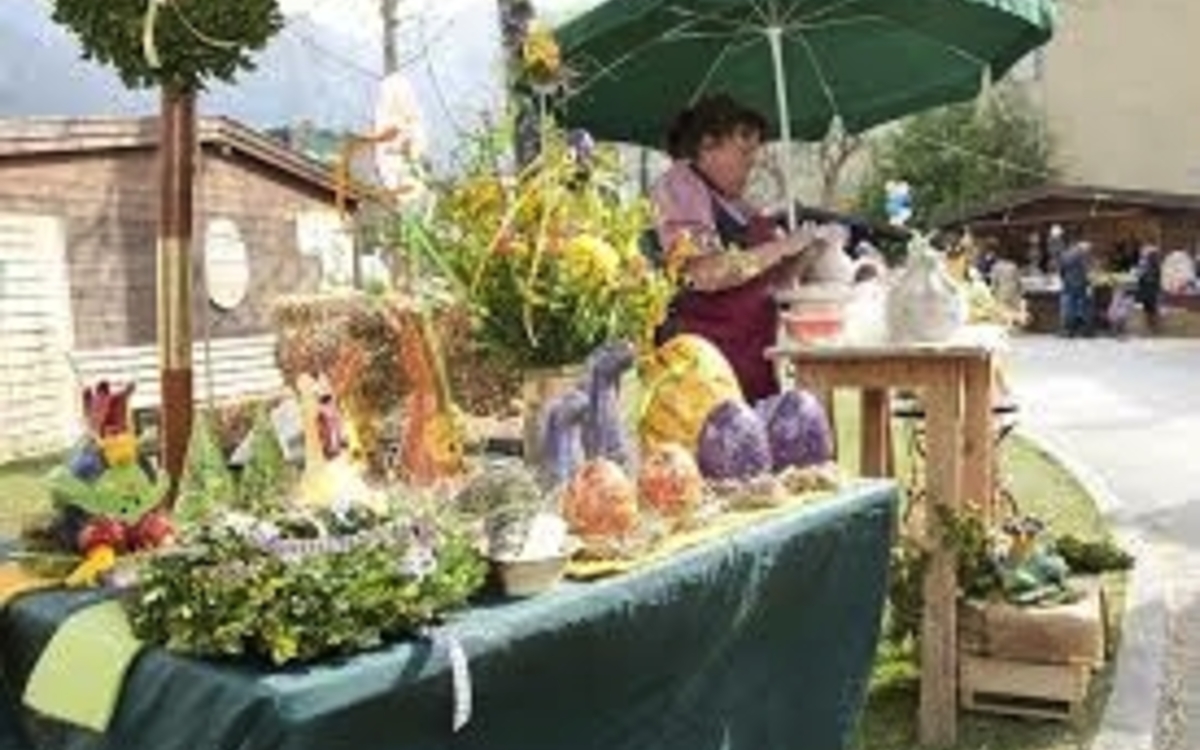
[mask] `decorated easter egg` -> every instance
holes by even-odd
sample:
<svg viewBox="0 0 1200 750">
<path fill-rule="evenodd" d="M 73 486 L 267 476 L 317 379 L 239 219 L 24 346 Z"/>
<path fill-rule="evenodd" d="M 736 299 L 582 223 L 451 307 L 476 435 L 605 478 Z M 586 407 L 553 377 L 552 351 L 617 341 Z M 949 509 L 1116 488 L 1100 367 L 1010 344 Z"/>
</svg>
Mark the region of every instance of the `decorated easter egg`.
<svg viewBox="0 0 1200 750">
<path fill-rule="evenodd" d="M 686 518 L 701 501 L 703 493 L 703 480 L 695 459 L 687 449 L 676 443 L 659 443 L 652 446 L 643 454 L 638 476 L 638 493 L 642 507 L 651 509 L 663 517 L 675 519 Z"/>
<path fill-rule="evenodd" d="M 644 406 L 639 420 L 638 429 L 642 444 L 647 446 L 662 442 L 678 443 L 691 451 L 695 450 L 701 429 L 711 410 L 724 401 L 741 399 L 741 391 L 732 368 L 722 353 L 712 344 L 700 336 L 683 334 L 672 338 L 638 363 L 638 372 L 643 391 Z"/>
<path fill-rule="evenodd" d="M 597 458 L 585 462 L 573 476 L 563 492 L 562 501 L 563 514 L 572 532 L 584 538 L 618 538 L 626 536 L 636 528 L 638 510 L 636 485 L 620 465 L 606 458 Z"/>
<path fill-rule="evenodd" d="M 742 400 L 729 400 L 722 403 L 709 415 L 702 428 L 697 453 L 699 469 L 704 477 L 717 480 L 744 480 L 770 473 L 772 468 L 772 459 L 766 427 L 756 411 Z"/>
<path fill-rule="evenodd" d="M 824 408 L 819 400 L 809 391 L 798 389 L 783 392 L 758 402 L 755 408 L 766 428 L 772 461 L 773 470 L 777 472 L 789 467 L 802 468 L 831 461 L 833 453 L 833 442 L 831 426 Z"/>
</svg>

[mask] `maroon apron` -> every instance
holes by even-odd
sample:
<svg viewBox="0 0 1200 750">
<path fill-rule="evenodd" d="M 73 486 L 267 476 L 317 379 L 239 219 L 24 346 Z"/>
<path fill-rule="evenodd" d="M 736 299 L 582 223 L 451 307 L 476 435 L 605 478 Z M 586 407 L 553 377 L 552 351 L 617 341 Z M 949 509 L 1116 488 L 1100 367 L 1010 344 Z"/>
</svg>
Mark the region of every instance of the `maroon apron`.
<svg viewBox="0 0 1200 750">
<path fill-rule="evenodd" d="M 775 344 L 777 333 L 777 308 L 772 295 L 779 274 L 773 269 L 756 276 L 739 286 L 717 291 L 682 290 L 673 300 L 665 328 L 668 336 L 686 333 L 700 335 L 715 345 L 731 364 L 747 401 L 751 404 L 780 390 L 773 362 L 765 359 L 764 350 Z M 750 248 L 774 239 L 775 221 L 758 216 L 747 222 L 741 221 L 714 198 L 713 209 L 717 233 L 728 252 L 752 252 Z"/>
</svg>

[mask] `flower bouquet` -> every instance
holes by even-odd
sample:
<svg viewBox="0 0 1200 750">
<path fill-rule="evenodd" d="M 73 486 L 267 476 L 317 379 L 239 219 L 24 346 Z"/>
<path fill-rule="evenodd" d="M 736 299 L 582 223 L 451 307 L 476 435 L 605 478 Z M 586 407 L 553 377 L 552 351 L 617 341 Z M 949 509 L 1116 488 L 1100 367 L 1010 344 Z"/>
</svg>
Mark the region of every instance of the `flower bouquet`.
<svg viewBox="0 0 1200 750">
<path fill-rule="evenodd" d="M 581 363 L 597 346 L 619 337 L 648 344 L 672 294 L 671 280 L 643 256 L 639 241 L 650 225 L 649 206 L 643 201 L 620 198 L 617 154 L 594 145 L 586 134 L 545 131 L 540 156 L 515 178 L 505 178 L 486 159 L 454 183 L 444 186 L 433 213 L 430 232 L 444 271 L 448 273 L 473 314 L 476 340 L 487 352 L 517 370 L 554 369 Z"/>
</svg>

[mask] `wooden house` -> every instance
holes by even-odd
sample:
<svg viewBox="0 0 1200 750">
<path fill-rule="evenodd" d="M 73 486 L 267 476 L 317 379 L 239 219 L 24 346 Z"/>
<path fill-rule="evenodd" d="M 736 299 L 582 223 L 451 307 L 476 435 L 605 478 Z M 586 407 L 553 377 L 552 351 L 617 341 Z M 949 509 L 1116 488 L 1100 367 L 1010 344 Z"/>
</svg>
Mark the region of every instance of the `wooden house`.
<svg viewBox="0 0 1200 750">
<path fill-rule="evenodd" d="M 1089 240 L 1100 265 L 1109 270 L 1124 270 L 1135 258 L 1141 244 L 1154 244 L 1166 251 L 1183 250 L 1192 254 L 1200 249 L 1200 195 L 1075 185 L 1047 185 L 1001 196 L 994 201 L 971 210 L 949 222 L 947 228 L 960 229 L 969 227 L 976 238 L 988 240 L 998 254 L 1024 265 L 1033 265 L 1035 261 L 1046 271 L 1046 241 L 1053 226 L 1061 226 L 1068 240 Z"/>
<path fill-rule="evenodd" d="M 1074 185 L 1049 185 L 1005 195 L 958 217 L 943 227 L 955 231 L 969 228 L 979 245 L 1020 265 L 1027 281 L 1025 295 L 1031 316 L 1030 330 L 1051 332 L 1059 327 L 1058 294 L 1048 243 L 1053 226 L 1061 227 L 1065 241 L 1086 240 L 1092 244 L 1096 276 L 1094 307 L 1098 327 L 1105 327 L 1104 314 L 1116 279 L 1128 280 L 1143 245 L 1153 244 L 1166 253 L 1181 251 L 1194 258 L 1200 255 L 1200 195 Z M 1200 336 L 1200 295 L 1192 292 L 1165 292 L 1162 298 L 1165 330 L 1179 335 Z"/>
<path fill-rule="evenodd" d="M 103 377 L 136 382 L 135 407 L 158 403 L 156 312 L 156 242 L 158 209 L 157 118 L 0 119 L 0 358 L 0 461 L 61 447 L 77 433 L 78 384 Z M 195 392 L 198 399 L 239 397 L 275 390 L 282 384 L 275 362 L 269 309 L 276 294 L 311 292 L 328 285 L 348 282 L 353 250 L 343 219 L 334 206 L 336 188 L 329 169 L 232 120 L 202 118 L 198 126 L 193 243 L 193 301 Z"/>
</svg>

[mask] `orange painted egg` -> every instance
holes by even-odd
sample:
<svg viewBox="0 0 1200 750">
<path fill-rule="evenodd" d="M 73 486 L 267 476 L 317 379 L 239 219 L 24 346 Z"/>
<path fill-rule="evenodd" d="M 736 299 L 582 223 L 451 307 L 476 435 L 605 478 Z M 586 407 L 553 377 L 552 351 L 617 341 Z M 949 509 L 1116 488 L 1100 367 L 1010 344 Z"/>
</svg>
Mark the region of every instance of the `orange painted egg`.
<svg viewBox="0 0 1200 750">
<path fill-rule="evenodd" d="M 703 480 L 694 457 L 685 447 L 676 443 L 659 443 L 648 448 L 643 455 L 638 478 L 638 491 L 641 504 L 666 518 L 679 519 L 688 517 L 701 502 L 703 494 Z"/>
<path fill-rule="evenodd" d="M 638 510 L 636 485 L 620 465 L 608 459 L 598 458 L 586 462 L 575 473 L 565 489 L 563 496 L 563 514 L 572 532 L 584 538 L 621 538 L 633 532 L 637 523 Z"/>
</svg>

